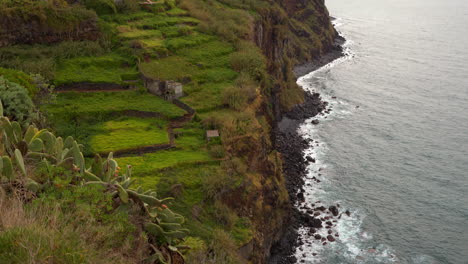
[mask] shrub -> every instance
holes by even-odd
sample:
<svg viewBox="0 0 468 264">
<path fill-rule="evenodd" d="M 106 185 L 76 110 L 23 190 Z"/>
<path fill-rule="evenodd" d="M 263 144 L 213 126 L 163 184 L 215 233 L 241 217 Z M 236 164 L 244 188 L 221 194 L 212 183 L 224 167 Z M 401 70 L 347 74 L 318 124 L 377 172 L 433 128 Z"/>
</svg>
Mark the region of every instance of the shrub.
<svg viewBox="0 0 468 264">
<path fill-rule="evenodd" d="M 292 107 L 296 105 L 304 102 L 304 90 L 297 85 L 295 76 L 293 74 L 291 61 L 287 58 L 285 58 L 284 61 L 285 64 L 284 67 L 286 70 L 285 82 L 284 80 L 280 84 L 282 88 L 280 95 L 280 101 L 282 108 L 288 110 L 292 108 Z"/>
<path fill-rule="evenodd" d="M 223 92 L 223 102 L 226 106 L 227 105 L 233 109 L 240 111 L 244 109 L 247 105 L 248 101 L 248 95 L 244 93 L 243 89 L 241 87 L 235 86 L 231 86 L 233 87 L 227 87 Z"/>
<path fill-rule="evenodd" d="M 43 58 L 39 59 L 33 58 L 29 60 L 24 59 L 16 57 L 10 60 L 1 58 L 1 53 L 0 55 L 0 66 L 5 67 L 12 68 L 30 74 L 34 73 L 35 74 L 39 74 L 50 80 L 54 78 L 55 74 L 56 64 L 53 58 Z"/>
<path fill-rule="evenodd" d="M 240 158 L 233 158 L 230 162 L 233 170 L 238 174 L 243 174 L 247 173 L 248 169 L 248 167 L 246 163 Z"/>
<path fill-rule="evenodd" d="M 203 183 L 202 185 L 205 193 L 208 198 L 214 198 L 224 191 L 230 189 L 230 187 L 234 185 L 235 183 L 235 179 L 226 174 L 224 171 L 218 171 L 218 173 L 214 173 L 210 174 L 203 178 Z"/>
<path fill-rule="evenodd" d="M 266 74 L 266 60 L 259 49 L 253 43 L 243 42 L 238 47 L 239 51 L 232 54 L 231 57 L 231 65 L 234 70 L 240 73 L 243 72 L 247 73 L 255 80 L 259 81 L 263 79 Z"/>
<path fill-rule="evenodd" d="M 2 77 L 0 77 L 0 99 L 3 105 L 4 110 L 4 114 L 12 119 L 17 121 L 23 124 L 27 124 L 30 120 L 33 112 L 33 104 L 31 99 L 28 95 L 26 88 L 16 83 L 9 81 Z"/>
<path fill-rule="evenodd" d="M 49 84 L 47 80 L 39 74 L 32 74 L 31 77 L 34 84 L 38 91 L 37 95 L 34 98 L 34 104 L 39 105 L 51 103 L 56 99 L 56 95 L 54 92 L 55 86 Z"/>
<path fill-rule="evenodd" d="M 217 129 L 220 127 L 221 127 L 222 123 L 223 123 L 220 117 L 215 115 L 210 114 L 202 120 L 203 127 L 208 130 Z"/>
<path fill-rule="evenodd" d="M 113 0 L 85 0 L 84 3 L 86 7 L 86 8 L 94 10 L 98 15 L 102 15 L 111 14 L 117 13 L 117 9 L 115 5 Z"/>
<path fill-rule="evenodd" d="M 52 48 L 49 48 L 49 54 L 57 58 L 64 59 L 68 59 L 76 57 L 85 56 L 97 56 L 102 55 L 107 51 L 100 45 L 101 43 L 94 41 L 64 41 Z"/>
<path fill-rule="evenodd" d="M 217 221 L 225 226 L 227 230 L 231 229 L 238 219 L 238 217 L 235 212 L 222 202 L 218 200 L 216 200 L 214 205 L 215 211 L 215 217 Z"/>
<path fill-rule="evenodd" d="M 184 244 L 191 248 L 190 249 L 186 255 L 185 253 L 186 263 L 190 264 L 191 263 L 197 264 L 198 263 L 207 263 L 208 253 L 207 251 L 208 249 L 205 242 L 199 238 L 193 237 L 187 237 Z"/>
<path fill-rule="evenodd" d="M 57 64 L 60 60 L 78 57 L 93 56 L 98 56 L 102 55 L 108 51 L 108 43 L 101 39 L 101 42 L 85 41 L 66 41 L 53 45 L 42 45 L 38 44 L 34 45 L 18 45 L 0 48 L 0 67 L 16 69 L 24 72 L 30 74 L 32 73 L 39 74 L 49 80 L 54 79 Z"/>
<path fill-rule="evenodd" d="M 221 229 L 215 229 L 213 233 L 213 239 L 208 246 L 204 242 L 200 240 L 195 240 L 192 238 L 187 239 L 186 244 L 191 247 L 191 249 L 186 256 L 186 263 L 191 264 L 197 264 L 201 263 L 210 264 L 216 264 L 220 263 L 227 264 L 236 264 L 245 263 L 247 262 L 239 257 L 238 252 L 238 247 L 232 237 L 227 233 Z"/>
<path fill-rule="evenodd" d="M 220 159 L 224 157 L 225 156 L 225 152 L 223 146 L 219 145 L 215 145 L 210 148 L 209 152 L 211 156 L 217 159 Z"/>
<path fill-rule="evenodd" d="M 203 32 L 220 36 L 226 40 L 233 42 L 240 39 L 248 39 L 250 34 L 250 29 L 253 25 L 254 20 L 246 10 L 236 9 L 229 7 L 220 5 L 218 2 L 211 0 L 206 1 L 198 0 L 182 0 L 180 6 L 182 8 L 188 10 L 191 16 L 200 20 L 199 29 Z"/>
<path fill-rule="evenodd" d="M 257 94 L 257 86 L 256 82 L 252 80 L 248 74 L 243 72 L 240 76 L 236 79 L 235 86 L 225 88 L 223 91 L 223 103 L 230 106 L 231 108 L 239 111 L 243 110 L 247 106 L 249 102 L 256 98 Z"/>
<path fill-rule="evenodd" d="M 215 263 L 235 264 L 236 263 L 242 263 L 246 262 L 242 260 L 237 253 L 238 252 L 238 248 L 230 235 L 221 229 L 214 230 L 213 239 L 210 248 L 212 251 L 212 256 L 216 261 Z"/>
<path fill-rule="evenodd" d="M 27 31 L 32 24 L 39 24 L 40 25 L 39 29 L 45 32 L 69 32 L 75 30 L 78 25 L 84 21 L 92 21 L 96 20 L 96 13 L 86 9 L 80 5 L 69 5 L 65 0 L 46 0 L 42 1 L 32 0 L 26 0 L 16 1 L 0 1 L 0 17 L 9 24 L 3 25 L 6 28 L 15 26 L 19 30 Z M 86 0 L 89 2 L 100 2 L 105 0 Z M 112 2 L 112 0 L 107 0 L 108 2 Z M 30 32 L 24 32 L 25 34 Z"/>
<path fill-rule="evenodd" d="M 49 190 L 38 198 L 29 203 L 24 203 L 18 199 L 9 198 L 3 205 L 0 203 L 0 251 L 0 263 L 19 264 L 31 262 L 36 263 L 65 263 L 69 264 L 88 263 L 102 264 L 107 263 L 130 263 L 136 259 L 143 260 L 145 254 L 142 247 L 132 246 L 136 243 L 144 244 L 144 239 L 142 234 L 135 233 L 136 227 L 130 220 L 129 214 L 120 210 L 110 212 L 109 208 L 112 208 L 112 198 L 95 188 L 74 187 L 65 189 Z"/>
<path fill-rule="evenodd" d="M 140 10 L 140 6 L 137 0 L 122 0 L 115 3 L 118 12 L 121 13 L 132 13 Z"/>
<path fill-rule="evenodd" d="M 0 67 L 0 76 L 2 76 L 6 79 L 10 81 L 18 84 L 26 88 L 28 91 L 29 96 L 34 97 L 34 95 L 40 90 L 34 85 L 34 81 L 32 77 L 25 73 L 21 71 L 11 69 L 7 69 L 3 68 Z"/>
</svg>

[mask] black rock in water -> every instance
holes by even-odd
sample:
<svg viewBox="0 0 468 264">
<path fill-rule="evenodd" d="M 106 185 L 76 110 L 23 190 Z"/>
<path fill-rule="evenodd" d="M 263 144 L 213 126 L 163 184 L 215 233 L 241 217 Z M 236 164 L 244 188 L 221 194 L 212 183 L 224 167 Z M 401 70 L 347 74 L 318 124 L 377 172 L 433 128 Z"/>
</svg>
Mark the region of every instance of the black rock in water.
<svg viewBox="0 0 468 264">
<path fill-rule="evenodd" d="M 335 206 L 331 206 L 330 205 L 329 210 L 333 215 L 334 216 L 338 216 L 339 212 L 338 208 Z"/>
</svg>

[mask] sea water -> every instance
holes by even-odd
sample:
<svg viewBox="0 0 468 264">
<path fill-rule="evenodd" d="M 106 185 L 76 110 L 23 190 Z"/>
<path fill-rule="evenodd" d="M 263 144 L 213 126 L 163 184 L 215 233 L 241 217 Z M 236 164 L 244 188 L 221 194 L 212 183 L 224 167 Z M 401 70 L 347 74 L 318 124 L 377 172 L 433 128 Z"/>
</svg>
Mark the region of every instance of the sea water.
<svg viewBox="0 0 468 264">
<path fill-rule="evenodd" d="M 296 255 L 300 263 L 468 263 L 468 0 L 328 0 L 326 3 L 338 29 L 347 40 L 345 57 L 299 79 L 298 83 L 307 90 L 320 92 L 333 109 L 331 114 L 318 117 L 320 123 L 314 126 L 309 119 L 300 127 L 302 136 L 315 140 L 303 156 L 312 155 L 317 161 L 309 165 L 306 190 L 306 203 L 311 204 L 319 201 L 325 205 L 340 204 L 340 212 L 351 211 L 350 217 L 344 214 L 333 227 L 333 232 L 339 234 L 336 241 L 324 245 L 307 234 L 307 228 L 301 228 L 302 238 L 311 241 L 297 249 Z M 312 182 L 313 177 L 320 179 L 320 183 Z"/>
</svg>

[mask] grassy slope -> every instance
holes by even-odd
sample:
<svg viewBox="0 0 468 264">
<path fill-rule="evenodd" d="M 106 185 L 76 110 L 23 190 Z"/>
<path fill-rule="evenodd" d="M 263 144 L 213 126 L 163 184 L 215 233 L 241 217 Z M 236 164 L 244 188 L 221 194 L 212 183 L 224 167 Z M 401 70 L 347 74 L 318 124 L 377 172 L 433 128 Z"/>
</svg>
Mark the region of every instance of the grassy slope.
<svg viewBox="0 0 468 264">
<path fill-rule="evenodd" d="M 139 46 L 134 54 L 150 57 L 139 64 L 138 68 L 144 74 L 155 79 L 189 81 L 184 87 L 187 96 L 181 99 L 201 113 L 214 114 L 223 107 L 221 95 L 223 90 L 232 86 L 238 74 L 231 68 L 230 57 L 235 50 L 233 45 L 215 36 L 199 32 L 194 27 L 199 21 L 187 15 L 186 11 L 175 8 L 163 13 L 153 15 L 146 12 L 140 12 L 132 14 L 120 14 L 104 17 L 107 22 L 116 29 L 117 37 L 124 47 Z M 184 187 L 183 193 L 176 200 L 174 207 L 188 219 L 193 219 L 192 209 L 205 203 L 206 197 L 203 186 L 206 176 L 223 173 L 219 162 L 211 156 L 200 124 L 195 122 L 183 128 L 174 130 L 178 135 L 175 149 L 135 156 L 117 158 L 119 164 L 133 164 L 137 183 L 146 188 L 157 188 L 161 193 L 172 196 L 171 190 L 174 185 L 181 183 Z M 180 110 L 166 105 L 160 106 L 157 98 L 136 92 L 111 92 L 89 94 L 63 93 L 59 94 L 57 105 L 48 106 L 49 113 L 59 115 L 54 120 L 55 125 L 73 117 L 63 118 L 61 114 L 71 111 L 78 114 L 108 113 L 129 110 L 159 112 L 170 118 L 182 115 Z M 104 117 L 101 122 L 91 125 L 88 142 L 92 149 L 97 152 L 124 149 L 162 142 L 163 135 L 153 129 L 144 130 L 145 125 L 157 120 L 136 120 L 126 118 L 116 122 Z M 86 82 L 98 82 L 105 81 L 119 83 L 125 70 L 115 66 L 126 63 L 114 52 L 110 54 L 95 58 L 81 57 L 64 60 L 60 63 L 55 83 Z M 211 240 L 215 229 L 227 229 L 214 216 L 216 209 L 211 205 L 206 205 L 198 220 L 187 221 L 193 237 L 200 237 L 207 241 Z M 230 233 L 238 245 L 248 242 L 252 236 L 251 228 L 244 218 L 238 218 Z M 87 123 L 95 123 L 89 120 L 74 134 L 78 136 L 88 129 Z M 114 127 L 127 124 L 130 119 L 131 129 Z M 132 66 L 126 68 L 131 73 Z"/>
<path fill-rule="evenodd" d="M 102 133 L 97 133 L 91 137 L 90 144 L 93 152 L 100 153 L 107 153 L 112 151 L 129 149 L 146 146 L 169 143 L 169 140 L 166 128 L 168 124 L 166 121 L 160 119 L 150 118 L 126 118 L 119 120 L 111 120 L 97 126 L 96 130 L 102 131 Z"/>
<path fill-rule="evenodd" d="M 146 92 L 142 92 L 133 90 L 127 91 L 99 92 L 86 93 L 84 92 L 69 92 L 59 93 L 57 103 L 46 106 L 48 111 L 52 113 L 68 113 L 73 112 L 79 114 L 106 113 L 112 113 L 130 110 L 161 113 L 169 118 L 173 118 L 183 115 L 184 111 L 172 104 L 158 97 L 152 95 Z"/>
<path fill-rule="evenodd" d="M 162 80 L 170 80 L 189 81 L 184 87 L 184 92 L 188 95 L 181 99 L 199 112 L 216 114 L 217 109 L 223 106 L 221 96 L 223 90 L 232 86 L 237 74 L 230 66 L 230 56 L 235 50 L 233 45 L 214 36 L 198 32 L 192 25 L 197 24 L 198 20 L 185 16 L 186 12 L 181 12 L 177 9 L 172 9 L 164 14 L 147 18 L 144 14 L 135 14 L 130 18 L 113 17 L 113 21 L 120 21 L 117 26 L 120 30 L 119 37 L 125 40 L 130 38 L 129 44 L 141 43 L 144 53 L 149 55 L 149 59 L 139 64 L 139 68 L 142 73 L 149 77 Z M 189 220 L 186 225 L 191 231 L 191 235 L 209 241 L 213 238 L 214 229 L 229 229 L 214 216 L 216 209 L 206 201 L 205 185 L 209 178 L 224 173 L 221 167 L 221 162 L 215 160 L 209 153 L 209 149 L 204 138 L 204 131 L 197 122 L 180 129 L 175 130 L 179 135 L 176 140 L 177 149 L 131 157 L 118 158 L 120 164 L 134 164 L 141 169 L 134 171 L 138 178 L 138 183 L 145 187 L 150 188 L 156 187 L 162 194 L 174 196 L 173 188 L 179 184 L 183 185 L 183 191 L 177 197 L 174 207 Z M 231 229 L 231 234 L 239 246 L 250 240 L 252 236 L 251 227 L 244 219 L 239 219 Z M 205 204 L 199 215 L 194 217 L 193 212 L 194 208 L 200 208 L 201 204 Z"/>
<path fill-rule="evenodd" d="M 54 83 L 57 85 L 80 82 L 105 83 L 120 83 L 128 78 L 127 76 L 133 76 L 129 79 L 136 79 L 138 75 L 135 67 L 125 66 L 128 65 L 128 60 L 117 54 L 110 54 L 97 57 L 80 57 L 64 60 L 58 64 Z"/>
<path fill-rule="evenodd" d="M 137 69 L 147 76 L 158 79 L 188 81 L 183 88 L 187 94 L 182 100 L 193 107 L 203 116 L 231 113 L 232 110 L 223 109 L 222 91 L 231 87 L 239 74 L 232 69 L 230 59 L 235 50 L 234 45 L 215 35 L 201 32 L 196 26 L 199 20 L 189 16 L 185 10 L 173 8 L 155 15 L 144 11 L 131 14 L 119 14 L 103 16 L 103 23 L 117 33 L 114 46 L 110 49 L 99 50 L 90 43 L 77 44 L 73 43 L 66 44 L 81 52 L 67 54 L 68 49 L 62 45 L 11 47 L 8 54 L 22 52 L 22 61 L 32 63 L 19 65 L 34 72 L 39 68 L 50 76 L 57 85 L 79 82 L 120 83 L 129 76 L 135 75 Z M 56 103 L 45 106 L 51 122 L 59 135 L 72 135 L 94 152 L 106 152 L 167 142 L 167 134 L 162 133 L 167 127 L 167 120 L 184 115 L 182 110 L 150 94 L 137 91 L 108 92 L 83 93 L 69 92 L 59 93 Z M 192 236 L 201 238 L 209 242 L 213 237 L 213 232 L 217 229 L 228 230 L 239 247 L 252 239 L 251 225 L 245 218 L 234 217 L 233 227 L 227 227 L 217 216 L 221 209 L 213 205 L 206 193 L 212 179 L 224 174 L 221 161 L 214 159 L 209 150 L 220 142 L 208 144 L 204 138 L 204 130 L 199 122 L 193 122 L 176 131 L 179 135 L 176 140 L 176 149 L 142 155 L 118 158 L 120 165 L 131 164 L 135 166 L 134 175 L 143 187 L 158 189 L 160 193 L 172 196 L 173 185 L 182 184 L 183 190 L 173 206 L 189 220 L 187 224 L 192 231 Z M 120 115 L 125 110 L 133 110 L 162 113 L 162 118 L 134 118 Z M 202 208 L 198 215 L 194 216 L 194 208 Z M 50 64 L 41 64 L 42 60 Z M 46 72 L 44 68 L 52 69 Z"/>
<path fill-rule="evenodd" d="M 64 136 L 72 135 L 85 145 L 89 156 L 95 152 L 104 153 L 112 151 L 130 149 L 144 146 L 168 143 L 167 127 L 169 120 L 182 116 L 185 112 L 174 105 L 160 98 L 147 93 L 134 90 L 127 91 L 99 92 L 84 93 L 80 92 L 64 92 L 58 94 L 56 102 L 43 107 L 47 110 L 51 122 L 59 135 Z M 161 117 L 154 117 L 138 118 L 126 116 L 124 112 L 129 110 L 147 112 L 159 114 Z"/>
<path fill-rule="evenodd" d="M 47 189 L 31 203 L 25 204 L 16 199 L 4 200 L 0 205 L 0 263 L 18 264 L 29 263 L 68 263 L 72 264 L 91 263 L 95 264 L 114 263 L 135 263 L 147 257 L 147 251 L 141 247 L 145 240 L 142 233 L 138 232 L 136 227 L 132 222 L 128 213 L 123 210 L 112 210 L 112 196 L 102 193 L 102 187 L 89 187 L 68 186 Z"/>
</svg>

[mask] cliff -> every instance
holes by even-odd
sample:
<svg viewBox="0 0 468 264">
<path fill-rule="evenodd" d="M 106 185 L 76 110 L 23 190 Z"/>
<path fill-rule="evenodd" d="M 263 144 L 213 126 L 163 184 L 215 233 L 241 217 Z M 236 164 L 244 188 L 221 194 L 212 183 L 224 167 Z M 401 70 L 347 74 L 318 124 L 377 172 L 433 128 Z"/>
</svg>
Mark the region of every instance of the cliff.
<svg viewBox="0 0 468 264">
<path fill-rule="evenodd" d="M 38 1 L 31 0 L 26 3 L 43 4 L 42 9 L 3 9 L 6 15 L 0 19 L 2 40 L 0 44 L 0 64 L 30 73 L 50 72 L 49 76 L 62 90 L 54 104 L 44 106 L 42 110 L 48 113 L 48 120 L 59 136 L 72 135 L 94 152 L 138 150 L 115 159 L 121 164 L 140 165 L 133 175 L 144 188 L 156 188 L 160 195 L 177 197 L 171 206 L 187 219 L 185 226 L 191 230 L 189 241 L 192 248 L 186 258 L 189 263 L 264 263 L 290 252 L 282 248 L 292 228 L 297 224 L 292 204 L 296 199 L 294 189 L 300 182 L 293 164 L 302 158 L 300 154 L 290 155 L 283 146 L 295 147 L 297 142 L 281 135 L 277 124 L 294 110 L 308 108 L 311 116 L 325 107 L 318 95 L 310 96 L 297 86 L 294 68 L 305 63 L 317 66 L 324 55 L 336 49 L 335 40 L 337 36 L 322 0 L 254 1 L 248 4 L 235 0 L 186 0 L 155 5 L 153 10 L 129 10 L 97 17 L 96 12 L 58 0 Z M 136 80 L 139 73 L 156 80 L 175 80 L 183 83 L 186 96 L 179 100 L 197 111 L 188 115 L 170 103 L 145 93 L 143 84 Z M 145 147 L 166 143 L 166 131 L 175 147 L 168 152 L 144 153 Z M 97 24 L 113 35 L 102 48 L 100 42 L 85 42 L 80 40 L 95 40 L 101 36 Z M 130 81 L 141 90 L 102 89 Z M 207 143 L 203 133 L 212 129 L 220 130 L 221 138 Z M 96 88 L 77 92 L 76 84 L 88 84 Z M 4 45 L 37 43 L 49 45 L 12 46 L 1 49 Z M 67 17 L 69 23 L 58 24 L 57 17 Z M 152 123 L 142 117 L 153 117 Z M 45 59 L 51 66 L 43 64 Z"/>
<path fill-rule="evenodd" d="M 272 226 L 266 222 L 264 231 L 266 235 L 267 254 L 265 256 L 269 263 L 293 263 L 294 259 L 288 257 L 294 248 L 296 240 L 295 230 L 298 226 L 298 222 L 301 216 L 291 205 L 297 201 L 296 193 L 302 186 L 302 173 L 305 169 L 301 150 L 308 144 L 297 137 L 296 129 L 302 119 L 313 116 L 325 109 L 326 103 L 322 102 L 318 94 L 311 95 L 304 92 L 296 83 L 296 78 L 318 68 L 342 55 L 340 46 L 342 39 L 333 27 L 328 11 L 323 0 L 289 0 L 275 2 L 269 9 L 262 10 L 260 19 L 256 20 L 255 33 L 255 42 L 262 50 L 268 61 L 268 71 L 273 80 L 272 89 L 268 91 L 267 97 L 271 112 L 272 133 L 273 148 L 282 153 L 282 176 L 289 194 L 287 204 L 279 209 L 284 212 L 280 220 L 281 224 Z M 284 116 L 288 116 L 289 123 L 278 126 Z"/>
<path fill-rule="evenodd" d="M 325 54 L 336 48 L 335 39 L 339 36 L 331 23 L 328 11 L 325 6 L 324 1 L 320 0 L 290 0 L 286 1 L 279 1 L 272 4 L 271 8 L 265 9 L 260 12 L 261 18 L 257 21 L 255 29 L 255 42 L 261 48 L 268 60 L 268 70 L 270 74 L 274 79 L 274 88 L 271 95 L 276 120 L 281 120 L 281 114 L 289 110 L 294 106 L 304 102 L 304 95 L 302 89 L 296 86 L 296 77 L 293 71 L 294 67 L 303 64 L 317 61 Z"/>
</svg>

